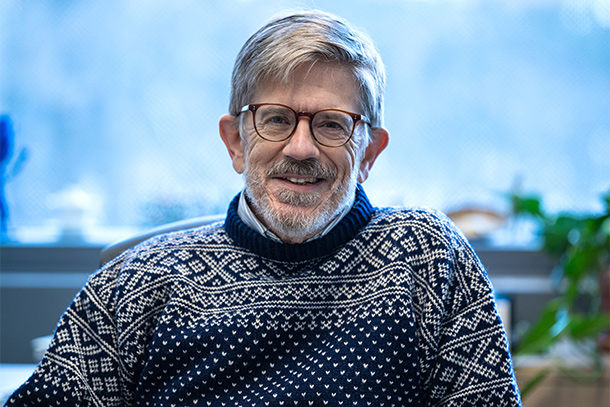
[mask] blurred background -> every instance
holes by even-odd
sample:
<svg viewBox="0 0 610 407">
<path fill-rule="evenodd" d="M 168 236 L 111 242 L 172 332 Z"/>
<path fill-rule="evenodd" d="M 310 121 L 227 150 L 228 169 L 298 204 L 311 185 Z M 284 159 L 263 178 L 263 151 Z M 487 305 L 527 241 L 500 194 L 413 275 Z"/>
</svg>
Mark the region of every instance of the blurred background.
<svg viewBox="0 0 610 407">
<path fill-rule="evenodd" d="M 472 206 L 506 212 L 506 193 L 516 188 L 542 194 L 550 210 L 601 211 L 601 195 L 610 185 L 610 53 L 609 49 L 610 9 L 608 0 L 507 0 L 503 1 L 447 0 L 425 1 L 393 0 L 302 1 L 196 0 L 165 1 L 103 0 L 32 1 L 0 0 L 0 113 L 9 116 L 15 130 L 11 156 L 3 161 L 4 190 L 8 209 L 8 237 L 21 242 L 54 241 L 64 228 L 81 228 L 85 239 L 101 241 L 128 228 L 141 228 L 189 216 L 224 212 L 228 202 L 241 188 L 241 178 L 235 174 L 217 131 L 218 118 L 227 112 L 230 75 L 236 54 L 247 37 L 279 10 L 297 7 L 318 7 L 342 16 L 374 37 L 387 67 L 386 126 L 391 132 L 390 146 L 380 157 L 365 187 L 376 205 L 427 205 L 446 211 Z"/>
<path fill-rule="evenodd" d="M 2 132 L 2 317 L 1 362 L 30 363 L 30 339 L 51 332 L 62 311 L 96 265 L 101 246 L 149 227 L 189 217 L 224 213 L 229 200 L 241 189 L 242 179 L 234 172 L 218 131 L 218 118 L 227 112 L 230 76 L 235 57 L 245 40 L 278 11 L 294 8 L 319 8 L 338 14 L 372 36 L 387 66 L 386 127 L 390 132 L 390 145 L 379 158 L 364 188 L 375 205 L 431 206 L 452 214 L 479 244 L 481 228 L 485 233 L 481 257 L 505 288 L 508 326 L 536 317 L 535 312 L 553 293 L 545 281 L 554 265 L 534 254 L 538 238 L 528 223 L 504 222 L 512 210 L 509 193 L 538 193 L 547 211 L 599 214 L 604 211 L 603 195 L 610 189 L 610 0 L 340 0 L 328 1 L 230 0 L 78 0 L 46 1 L 0 0 L 0 128 Z M 516 274 L 541 275 L 535 284 L 511 280 Z M 532 308 L 532 291 L 538 288 L 537 306 Z"/>
</svg>

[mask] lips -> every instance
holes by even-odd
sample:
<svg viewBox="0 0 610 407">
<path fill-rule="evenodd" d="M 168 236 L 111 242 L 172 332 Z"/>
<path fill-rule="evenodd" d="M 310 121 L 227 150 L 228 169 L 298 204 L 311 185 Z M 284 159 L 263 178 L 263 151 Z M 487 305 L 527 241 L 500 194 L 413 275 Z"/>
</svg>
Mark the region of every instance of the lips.
<svg viewBox="0 0 610 407">
<path fill-rule="evenodd" d="M 301 178 L 287 177 L 282 178 L 294 184 L 301 185 L 312 184 L 317 182 L 321 180 L 318 178 Z"/>
</svg>

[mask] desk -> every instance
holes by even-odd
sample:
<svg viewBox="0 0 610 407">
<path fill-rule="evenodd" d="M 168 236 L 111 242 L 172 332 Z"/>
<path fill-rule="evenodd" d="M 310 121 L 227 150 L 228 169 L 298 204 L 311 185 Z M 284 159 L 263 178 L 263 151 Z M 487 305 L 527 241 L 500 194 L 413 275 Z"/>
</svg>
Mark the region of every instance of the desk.
<svg viewBox="0 0 610 407">
<path fill-rule="evenodd" d="M 595 380 L 585 381 L 578 381 L 571 378 L 559 370 L 553 370 L 543 381 L 539 383 L 523 401 L 523 407 L 610 407 L 610 355 L 604 355 L 604 371 L 601 377 Z M 515 373 L 520 387 L 537 375 L 541 370 L 550 365 L 549 361 L 543 357 L 534 356 L 523 359 L 515 358 Z"/>
</svg>

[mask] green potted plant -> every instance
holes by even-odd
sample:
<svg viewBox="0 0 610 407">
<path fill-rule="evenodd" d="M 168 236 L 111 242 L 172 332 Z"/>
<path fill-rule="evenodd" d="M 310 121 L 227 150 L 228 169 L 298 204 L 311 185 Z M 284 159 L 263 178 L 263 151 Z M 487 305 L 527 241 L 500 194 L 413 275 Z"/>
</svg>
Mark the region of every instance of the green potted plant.
<svg viewBox="0 0 610 407">
<path fill-rule="evenodd" d="M 608 291 L 610 266 L 610 192 L 604 197 L 605 211 L 600 215 L 549 214 L 543 209 L 540 197 L 511 194 L 513 215 L 519 217 L 530 217 L 538 224 L 542 250 L 557 261 L 557 266 L 553 273 L 552 277 L 558 296 L 548 303 L 536 322 L 532 324 L 517 342 L 514 351 L 515 356 L 538 354 L 548 354 L 554 347 L 563 342 L 567 342 L 588 352 L 595 368 L 585 371 L 574 369 L 554 363 L 543 369 L 521 388 L 523 398 L 554 369 L 561 369 L 570 376 L 577 379 L 593 379 L 602 374 L 602 352 L 607 352 L 610 344 L 608 343 L 610 322 Z"/>
</svg>

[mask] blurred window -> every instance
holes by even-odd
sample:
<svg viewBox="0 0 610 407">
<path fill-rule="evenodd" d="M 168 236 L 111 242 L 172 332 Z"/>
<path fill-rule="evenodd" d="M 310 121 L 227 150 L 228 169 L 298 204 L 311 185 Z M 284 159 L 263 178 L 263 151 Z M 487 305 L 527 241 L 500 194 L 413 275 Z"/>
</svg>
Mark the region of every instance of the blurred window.
<svg viewBox="0 0 610 407">
<path fill-rule="evenodd" d="M 13 124 L 14 136 L 4 148 L 2 167 L 3 196 L 8 208 L 8 236 L 26 243 L 84 234 L 90 240 L 109 240 L 119 233 L 187 217 L 224 212 L 230 199 L 240 190 L 242 179 L 234 172 L 218 132 L 218 118 L 227 112 L 230 75 L 235 57 L 244 40 L 277 11 L 291 7 L 315 6 L 317 2 L 256 0 L 174 1 L 93 0 L 39 1 L 6 0 L 0 3 L 0 113 Z M 515 187 L 542 195 L 548 211 L 600 211 L 602 195 L 610 186 L 610 2 L 606 0 L 569 1 L 472 1 L 344 0 L 322 5 L 329 11 L 341 15 L 373 36 L 387 65 L 386 125 L 391 135 L 389 148 L 380 156 L 365 186 L 375 205 L 427 205 L 446 211 L 471 205 L 506 212 L 505 194 Z"/>
</svg>

